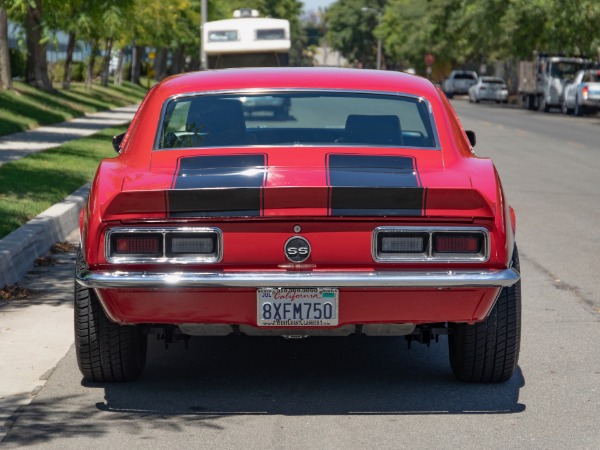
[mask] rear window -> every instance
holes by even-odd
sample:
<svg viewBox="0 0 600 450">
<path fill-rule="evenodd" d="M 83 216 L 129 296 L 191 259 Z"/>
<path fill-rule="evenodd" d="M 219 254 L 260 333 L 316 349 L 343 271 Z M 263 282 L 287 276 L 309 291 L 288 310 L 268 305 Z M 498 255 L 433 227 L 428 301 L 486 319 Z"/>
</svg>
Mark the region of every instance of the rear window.
<svg viewBox="0 0 600 450">
<path fill-rule="evenodd" d="M 456 73 L 454 76 L 455 79 L 466 79 L 473 80 L 477 79 L 476 75 L 468 73 Z"/>
<path fill-rule="evenodd" d="M 256 40 L 280 40 L 285 39 L 285 29 L 264 29 L 262 30 L 256 30 Z"/>
<path fill-rule="evenodd" d="M 155 147 L 159 149 L 261 145 L 287 145 L 291 146 L 314 145 L 343 146 L 362 145 L 428 148 L 438 148 L 428 105 L 422 98 L 361 93 L 313 92 L 291 92 L 201 95 L 171 99 L 166 104 Z"/>
</svg>

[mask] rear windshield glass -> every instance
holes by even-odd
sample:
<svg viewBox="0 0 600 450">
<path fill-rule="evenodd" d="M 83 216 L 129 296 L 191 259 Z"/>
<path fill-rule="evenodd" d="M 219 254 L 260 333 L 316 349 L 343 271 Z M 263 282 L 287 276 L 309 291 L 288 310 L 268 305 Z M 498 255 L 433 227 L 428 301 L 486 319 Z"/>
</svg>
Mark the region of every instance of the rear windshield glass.
<svg viewBox="0 0 600 450">
<path fill-rule="evenodd" d="M 466 73 L 456 73 L 454 77 L 456 79 L 467 79 L 472 80 L 477 78 L 474 74 Z"/>
<path fill-rule="evenodd" d="M 155 148 L 163 149 L 259 145 L 337 145 L 342 146 L 355 145 L 398 146 L 424 148 L 436 148 L 437 144 L 427 104 L 423 99 L 393 95 L 384 95 L 360 93 L 341 93 L 276 92 L 272 93 L 258 93 L 202 95 L 172 99 L 167 102 Z"/>
</svg>

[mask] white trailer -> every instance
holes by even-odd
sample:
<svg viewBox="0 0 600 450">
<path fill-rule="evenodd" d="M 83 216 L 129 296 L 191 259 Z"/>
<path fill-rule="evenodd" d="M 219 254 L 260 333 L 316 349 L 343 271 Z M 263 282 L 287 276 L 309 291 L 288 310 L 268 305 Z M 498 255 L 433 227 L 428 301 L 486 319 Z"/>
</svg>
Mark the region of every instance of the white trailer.
<svg viewBox="0 0 600 450">
<path fill-rule="evenodd" d="M 214 69 L 238 67 L 273 67 L 289 65 L 289 53 L 291 45 L 289 20 L 258 17 L 258 13 L 254 10 L 239 10 L 234 13 L 234 18 L 205 23 L 203 31 L 203 43 L 209 69 Z"/>
</svg>

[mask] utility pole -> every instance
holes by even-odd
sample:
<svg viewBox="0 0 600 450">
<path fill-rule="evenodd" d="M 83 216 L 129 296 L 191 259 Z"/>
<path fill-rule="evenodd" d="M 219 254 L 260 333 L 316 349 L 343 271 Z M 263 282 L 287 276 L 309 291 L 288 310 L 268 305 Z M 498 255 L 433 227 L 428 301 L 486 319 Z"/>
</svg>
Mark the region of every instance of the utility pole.
<svg viewBox="0 0 600 450">
<path fill-rule="evenodd" d="M 203 70 L 207 69 L 207 62 L 206 53 L 204 49 L 204 27 L 206 22 L 207 12 L 207 0 L 201 0 L 201 15 L 200 38 L 200 69 Z"/>
<path fill-rule="evenodd" d="M 381 32 L 381 28 L 383 12 L 377 9 L 368 7 L 362 7 L 361 10 L 363 12 L 371 12 L 377 14 L 378 22 L 378 28 Z M 382 41 L 381 37 L 378 37 L 377 42 L 377 55 L 376 66 L 379 71 L 381 69 L 382 47 Z"/>
</svg>

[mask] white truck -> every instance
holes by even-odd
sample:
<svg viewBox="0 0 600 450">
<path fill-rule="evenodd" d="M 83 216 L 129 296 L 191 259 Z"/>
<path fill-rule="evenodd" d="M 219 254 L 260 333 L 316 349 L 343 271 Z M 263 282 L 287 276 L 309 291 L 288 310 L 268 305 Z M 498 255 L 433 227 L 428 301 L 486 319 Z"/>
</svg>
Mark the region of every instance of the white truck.
<svg viewBox="0 0 600 450">
<path fill-rule="evenodd" d="M 532 61 L 520 61 L 519 66 L 519 75 L 518 94 L 522 105 L 527 109 L 547 112 L 552 108 L 560 108 L 564 98 L 564 85 L 571 81 L 577 72 L 589 65 L 589 60 L 581 58 L 558 56 L 536 55 Z"/>
</svg>

